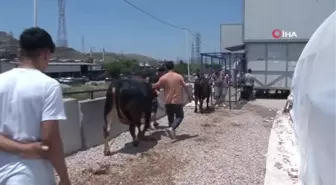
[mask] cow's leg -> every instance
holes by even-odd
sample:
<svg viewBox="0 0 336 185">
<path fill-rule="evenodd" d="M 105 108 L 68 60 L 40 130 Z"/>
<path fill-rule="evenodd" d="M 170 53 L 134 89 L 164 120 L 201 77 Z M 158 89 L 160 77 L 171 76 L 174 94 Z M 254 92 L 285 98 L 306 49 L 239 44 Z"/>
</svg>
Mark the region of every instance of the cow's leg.
<svg viewBox="0 0 336 185">
<path fill-rule="evenodd" d="M 156 119 L 157 115 L 156 112 L 152 112 L 154 113 L 151 113 L 152 121 L 153 119 L 153 124 L 154 128 L 158 129 L 157 128 L 159 127 L 159 123 L 157 121 L 157 117 Z M 150 128 L 150 125 L 149 126 Z"/>
<path fill-rule="evenodd" d="M 144 128 L 150 127 L 151 117 L 152 115 L 151 110 L 150 112 L 149 110 L 145 112 L 144 117 L 144 126 L 145 124 Z M 156 113 L 155 115 L 155 121 L 154 126 L 157 127 L 158 125 L 158 123 L 156 121 Z M 146 130 L 147 129 L 144 129 L 144 133 Z"/>
<path fill-rule="evenodd" d="M 109 135 L 110 130 L 111 129 L 107 127 L 110 127 L 110 123 L 108 123 L 106 128 L 104 128 L 104 155 L 106 156 L 111 155 L 109 144 L 109 141 L 112 139 L 110 133 Z"/>
<path fill-rule="evenodd" d="M 137 126 L 139 130 L 139 133 L 141 129 L 141 125 L 145 125 L 143 127 L 143 131 L 144 129 L 145 131 L 150 129 L 151 125 L 150 126 L 152 115 L 152 113 L 149 113 L 149 115 L 148 114 L 142 113 L 140 118 L 140 122 L 138 124 L 137 122 Z M 149 118 L 147 117 L 149 116 Z"/>
<path fill-rule="evenodd" d="M 109 142 L 112 138 L 112 134 L 109 132 L 111 132 L 113 116 L 112 110 L 110 110 L 110 111 L 106 117 L 106 122 L 103 128 L 104 140 L 104 148 L 103 152 L 105 156 L 111 155 L 110 147 Z"/>
<path fill-rule="evenodd" d="M 208 111 L 209 107 L 209 104 L 210 96 L 208 96 L 206 100 L 206 108 Z"/>
<path fill-rule="evenodd" d="M 136 125 L 133 123 L 131 123 L 129 127 L 129 130 L 133 140 L 133 146 L 136 147 L 139 145 L 139 141 L 137 137 L 135 131 L 136 133 Z"/>
<path fill-rule="evenodd" d="M 200 99 L 199 102 L 200 106 L 199 104 L 200 108 L 199 106 L 200 112 L 201 113 L 205 112 L 203 110 L 203 103 L 204 99 Z"/>
<path fill-rule="evenodd" d="M 195 107 L 194 112 L 196 113 L 198 109 L 197 108 L 198 104 L 197 106 L 198 102 L 198 98 L 199 97 L 195 96 L 195 101 L 194 99 L 195 103 Z"/>
<path fill-rule="evenodd" d="M 147 131 L 146 126 L 145 124 L 143 129 L 141 129 L 141 125 L 143 124 L 139 123 L 135 125 L 137 125 L 138 132 L 137 137 L 139 141 L 142 140 L 144 140 L 145 131 L 146 129 Z"/>
<path fill-rule="evenodd" d="M 154 137 L 148 136 L 145 137 L 145 132 L 147 131 L 146 127 L 150 127 L 151 119 L 151 113 L 150 111 L 146 111 L 148 112 L 144 114 L 144 123 L 142 122 L 140 123 L 142 124 L 138 126 L 139 133 L 138 131 L 138 136 L 139 140 L 144 141 L 150 141 L 157 140 Z M 144 126 L 144 129 L 141 129 L 141 125 L 145 125 Z"/>
<path fill-rule="evenodd" d="M 145 133 L 147 129 L 146 130 L 146 125 L 139 123 L 137 125 L 138 132 L 137 137 L 139 141 L 144 141 L 145 139 Z M 142 125 L 144 125 L 143 128 L 144 129 L 141 129 Z"/>
<path fill-rule="evenodd" d="M 145 132 L 150 128 L 151 116 L 151 112 L 152 111 L 148 110 L 146 112 L 141 115 L 140 123 L 137 124 L 138 132 L 138 136 L 139 140 L 144 140 L 145 136 Z M 143 129 L 141 129 L 141 127 L 143 124 Z"/>
<path fill-rule="evenodd" d="M 104 155 L 106 156 L 111 155 L 110 147 L 109 142 L 112 138 L 112 135 L 110 134 L 111 130 L 112 124 L 111 120 L 108 120 L 108 125 L 107 123 L 106 127 L 103 128 L 104 136 Z"/>
<path fill-rule="evenodd" d="M 152 110 L 152 116 L 151 116 L 153 121 L 153 125 L 156 129 L 157 128 L 159 127 L 159 123 L 157 121 L 157 114 L 158 106 L 158 102 L 157 98 L 153 100 L 151 110 L 152 108 L 151 112 Z"/>
</svg>

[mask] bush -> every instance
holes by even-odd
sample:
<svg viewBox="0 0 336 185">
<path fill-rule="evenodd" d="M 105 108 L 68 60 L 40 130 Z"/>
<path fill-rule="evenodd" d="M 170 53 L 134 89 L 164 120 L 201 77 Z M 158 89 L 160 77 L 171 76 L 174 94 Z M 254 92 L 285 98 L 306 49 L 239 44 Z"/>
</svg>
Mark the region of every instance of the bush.
<svg viewBox="0 0 336 185">
<path fill-rule="evenodd" d="M 127 75 L 134 74 L 140 74 L 144 73 L 144 72 L 139 65 L 135 60 L 120 60 L 122 61 L 108 62 L 104 65 L 104 66 L 110 77 L 114 78 L 118 78 L 121 74 Z M 179 62 L 175 64 L 175 71 L 180 74 L 185 76 L 188 72 L 188 64 L 183 62 L 184 61 L 179 61 Z M 192 63 L 194 64 L 190 64 L 190 74 L 191 74 L 195 73 L 198 69 L 202 69 L 200 64 L 196 64 Z M 210 68 L 217 69 L 215 70 L 221 69 L 221 65 L 217 64 L 209 65 L 211 64 L 204 64 L 204 69 Z"/>
<path fill-rule="evenodd" d="M 141 70 L 141 69 L 137 62 L 134 60 L 123 60 L 125 61 L 108 62 L 103 66 L 112 78 L 118 78 L 120 74 L 128 75 L 137 72 Z"/>
</svg>

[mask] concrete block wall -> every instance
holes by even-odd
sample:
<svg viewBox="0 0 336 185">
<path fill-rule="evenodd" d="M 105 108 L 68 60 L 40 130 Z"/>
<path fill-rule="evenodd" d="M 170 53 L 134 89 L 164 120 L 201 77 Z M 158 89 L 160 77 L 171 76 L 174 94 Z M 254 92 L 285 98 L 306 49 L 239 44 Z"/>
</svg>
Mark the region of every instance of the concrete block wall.
<svg viewBox="0 0 336 185">
<path fill-rule="evenodd" d="M 98 145 L 99 143 L 103 143 L 104 140 L 103 135 L 103 125 L 104 121 L 103 114 L 104 110 L 105 98 L 101 98 L 97 99 L 89 100 L 84 100 L 79 102 L 79 107 L 81 116 L 80 127 L 81 125 L 82 141 L 83 149 L 92 147 Z"/>
<path fill-rule="evenodd" d="M 82 136 L 80 122 L 80 117 L 78 100 L 74 99 L 64 99 L 64 105 L 65 111 L 67 118 L 67 120 L 61 120 L 59 124 L 60 134 L 63 142 L 64 152 L 67 154 L 73 153 L 78 151 L 83 148 L 82 147 Z"/>
<path fill-rule="evenodd" d="M 60 132 L 62 139 L 64 147 L 64 151 L 67 155 L 75 152 L 102 144 L 104 143 L 103 133 L 104 115 L 103 117 L 105 101 L 105 97 L 102 98 L 91 99 L 80 101 L 75 100 L 77 99 L 64 99 L 65 112 L 67 116 L 67 120 L 61 121 L 60 124 Z M 115 123 L 112 123 L 113 137 L 115 137 L 128 130 L 128 126 L 120 123 L 115 110 L 113 114 L 115 117 Z M 164 95 L 162 91 L 159 95 L 159 106 L 157 116 L 159 119 L 166 116 L 165 112 L 164 103 Z M 184 93 L 182 98 L 185 105 L 188 101 L 188 97 L 186 93 Z M 188 88 L 189 92 L 192 92 L 192 88 L 190 85 Z"/>
</svg>

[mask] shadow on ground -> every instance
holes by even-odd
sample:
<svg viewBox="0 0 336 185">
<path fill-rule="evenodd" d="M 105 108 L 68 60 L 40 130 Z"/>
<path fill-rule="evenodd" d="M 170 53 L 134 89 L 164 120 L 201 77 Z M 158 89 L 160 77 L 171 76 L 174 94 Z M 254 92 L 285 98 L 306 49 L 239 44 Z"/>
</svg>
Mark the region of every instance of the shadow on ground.
<svg viewBox="0 0 336 185">
<path fill-rule="evenodd" d="M 148 151 L 153 148 L 158 144 L 158 141 L 162 139 L 162 136 L 168 136 L 168 134 L 164 131 L 157 131 L 147 136 L 145 136 L 144 140 L 141 141 L 138 147 L 134 147 L 132 143 L 133 142 L 129 142 L 124 145 L 124 147 L 117 151 L 113 152 L 113 154 L 122 153 L 126 154 L 130 154 L 135 155 L 139 153 L 143 153 Z M 200 135 L 195 135 L 183 134 L 181 135 L 177 135 L 174 141 L 172 142 L 174 143 L 194 138 L 199 136 Z"/>
<path fill-rule="evenodd" d="M 125 144 L 124 147 L 113 153 L 122 153 L 131 154 L 135 155 L 136 154 L 145 152 L 149 150 L 157 145 L 159 140 L 161 140 L 162 135 L 166 134 L 165 133 L 164 131 L 157 131 L 147 136 L 145 136 L 145 138 L 141 140 L 139 145 L 138 147 L 134 147 L 132 143 L 132 141 Z"/>
<path fill-rule="evenodd" d="M 237 103 L 234 107 L 234 109 L 238 109 L 238 110 L 243 108 L 248 102 L 249 101 L 243 100 L 242 100 L 238 102 Z"/>
<path fill-rule="evenodd" d="M 259 93 L 260 94 L 256 93 L 255 96 L 256 99 L 287 99 L 287 98 L 289 94 L 287 93 L 282 94 L 280 93 L 270 93 L 266 94 L 265 92 L 265 94 Z"/>
<path fill-rule="evenodd" d="M 209 106 L 208 110 L 207 108 L 203 108 L 203 112 L 201 113 L 199 108 L 196 113 L 205 114 L 209 114 L 214 112 L 215 110 L 215 108 L 211 106 Z"/>
<path fill-rule="evenodd" d="M 176 136 L 176 140 L 173 141 L 173 143 L 175 143 L 189 139 L 195 138 L 199 136 L 200 135 L 193 135 L 185 134 L 181 134 L 183 135 L 178 135 Z"/>
</svg>

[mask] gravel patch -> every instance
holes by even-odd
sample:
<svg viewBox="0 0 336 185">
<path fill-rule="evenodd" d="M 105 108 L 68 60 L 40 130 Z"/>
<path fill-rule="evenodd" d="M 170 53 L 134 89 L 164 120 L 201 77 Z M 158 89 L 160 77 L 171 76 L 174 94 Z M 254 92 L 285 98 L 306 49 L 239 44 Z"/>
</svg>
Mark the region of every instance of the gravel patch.
<svg viewBox="0 0 336 185">
<path fill-rule="evenodd" d="M 103 157 L 103 146 L 99 146 L 85 151 L 79 152 L 66 158 L 71 180 L 73 184 L 84 185 L 98 185 L 102 184 L 107 185 L 131 185 L 135 184 L 140 185 L 233 185 L 255 185 L 263 184 L 264 180 L 267 148 L 268 146 L 268 140 L 275 112 L 275 111 L 260 106 L 247 104 L 240 110 L 230 110 L 222 108 L 217 109 L 215 112 L 207 114 L 195 114 L 192 107 L 185 107 L 185 118 L 177 133 L 177 137 L 175 141 L 167 137 L 163 129 L 150 131 L 147 135 L 156 138 L 156 141 L 150 141 L 142 142 L 138 148 L 131 147 L 131 138 L 128 132 L 122 134 L 115 139 L 110 150 L 114 152 L 113 156 Z M 167 125 L 167 119 L 162 119 L 158 122 L 163 126 Z"/>
</svg>

